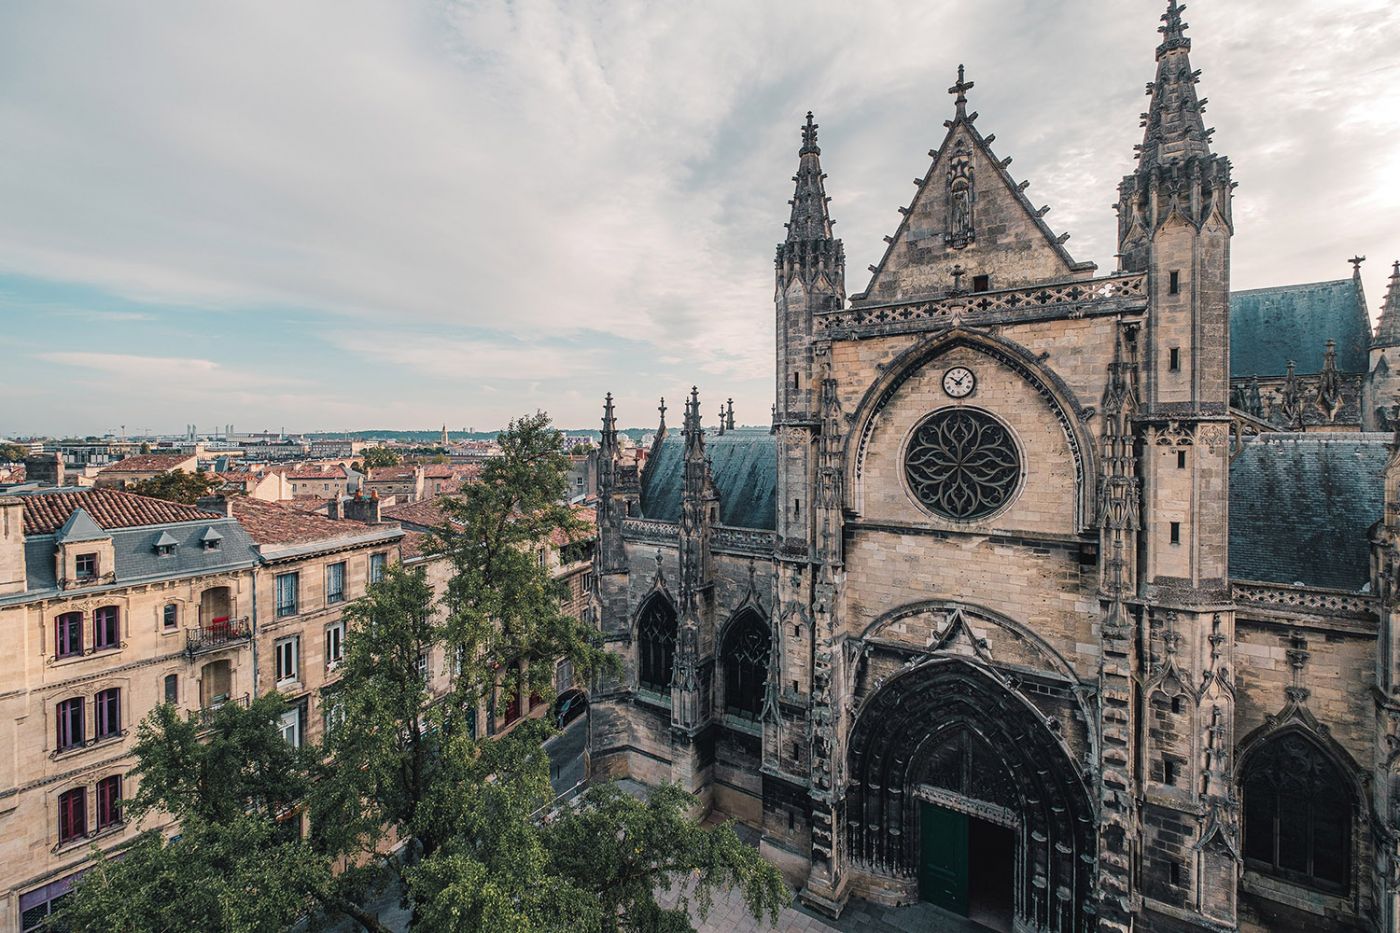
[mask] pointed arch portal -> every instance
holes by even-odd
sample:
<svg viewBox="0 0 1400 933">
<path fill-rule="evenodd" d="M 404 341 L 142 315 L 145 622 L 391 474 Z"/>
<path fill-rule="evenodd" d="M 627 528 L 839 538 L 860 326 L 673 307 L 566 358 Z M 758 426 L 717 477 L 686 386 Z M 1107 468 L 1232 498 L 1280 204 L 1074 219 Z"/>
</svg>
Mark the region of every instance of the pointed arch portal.
<svg viewBox="0 0 1400 933">
<path fill-rule="evenodd" d="M 894 676 L 865 703 L 850 737 L 846 821 L 850 856 L 855 866 L 876 874 L 918 879 L 921 897 L 966 914 L 982 896 L 984 910 L 1003 912 L 1005 929 L 1087 931 L 1096 926 L 1092 897 L 1096 847 L 1094 814 L 1087 788 L 1057 735 L 1033 705 L 974 664 L 958 659 L 937 659 Z"/>
</svg>

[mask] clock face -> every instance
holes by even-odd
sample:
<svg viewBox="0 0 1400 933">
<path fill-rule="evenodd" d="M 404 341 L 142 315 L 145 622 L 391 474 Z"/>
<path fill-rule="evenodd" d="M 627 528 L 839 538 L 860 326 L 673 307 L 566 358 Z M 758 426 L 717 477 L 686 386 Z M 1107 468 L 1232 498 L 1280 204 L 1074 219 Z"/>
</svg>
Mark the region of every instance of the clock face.
<svg viewBox="0 0 1400 933">
<path fill-rule="evenodd" d="M 966 398 L 974 391 L 976 384 L 976 377 L 969 368 L 959 366 L 949 369 L 944 375 L 942 382 L 943 389 L 948 396 L 957 399 Z"/>
</svg>

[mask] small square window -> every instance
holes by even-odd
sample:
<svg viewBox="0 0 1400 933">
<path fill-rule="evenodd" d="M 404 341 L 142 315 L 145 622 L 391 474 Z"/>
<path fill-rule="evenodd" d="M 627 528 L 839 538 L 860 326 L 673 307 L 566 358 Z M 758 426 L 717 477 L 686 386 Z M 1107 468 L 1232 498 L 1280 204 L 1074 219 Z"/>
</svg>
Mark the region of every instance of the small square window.
<svg viewBox="0 0 1400 933">
<path fill-rule="evenodd" d="M 86 580 L 97 577 L 97 553 L 77 554 L 75 561 L 75 573 L 78 579 Z"/>
<path fill-rule="evenodd" d="M 972 281 L 972 292 L 984 292 L 990 290 L 990 275 L 982 274 L 984 275 L 974 275 Z"/>
</svg>

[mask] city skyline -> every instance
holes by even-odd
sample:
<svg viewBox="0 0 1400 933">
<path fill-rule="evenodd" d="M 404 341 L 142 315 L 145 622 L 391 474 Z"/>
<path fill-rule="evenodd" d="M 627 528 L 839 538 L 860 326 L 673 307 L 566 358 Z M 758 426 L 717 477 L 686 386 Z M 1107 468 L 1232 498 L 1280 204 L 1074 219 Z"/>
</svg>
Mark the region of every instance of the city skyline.
<svg viewBox="0 0 1400 933">
<path fill-rule="evenodd" d="M 966 63 L 972 108 L 1030 195 L 1076 258 L 1113 270 L 1115 184 L 1131 166 L 1144 61 L 1156 37 L 1141 28 L 1160 4 L 1089 3 L 1074 11 L 1005 1 L 950 11 L 819 9 L 798 17 L 776 7 L 685 14 L 587 6 L 502 13 L 425 4 L 165 9 L 160 17 L 42 6 L 0 12 L 0 200 L 0 288 L 8 406 L 0 433 L 101 434 L 125 422 L 170 434 L 197 420 L 299 431 L 470 424 L 482 430 L 541 407 L 568 429 L 595 425 L 604 391 L 616 394 L 621 424 L 653 425 L 657 395 L 676 400 L 696 380 L 707 413 L 732 395 L 741 423 L 766 424 L 772 396 L 772 246 L 782 238 L 802 113 L 815 110 L 837 232 L 845 241 L 853 293 L 880 254 L 953 109 L 945 90 Z M 1384 38 L 1400 25 L 1400 13 L 1381 3 L 1200 3 L 1187 13 L 1196 30 L 1220 38 L 1195 55 L 1209 82 L 1215 143 L 1239 165 L 1233 288 L 1346 278 L 1348 256 L 1363 254 L 1368 309 L 1375 318 L 1400 237 L 1387 221 L 1400 206 L 1387 116 L 1400 109 L 1400 59 Z"/>
</svg>

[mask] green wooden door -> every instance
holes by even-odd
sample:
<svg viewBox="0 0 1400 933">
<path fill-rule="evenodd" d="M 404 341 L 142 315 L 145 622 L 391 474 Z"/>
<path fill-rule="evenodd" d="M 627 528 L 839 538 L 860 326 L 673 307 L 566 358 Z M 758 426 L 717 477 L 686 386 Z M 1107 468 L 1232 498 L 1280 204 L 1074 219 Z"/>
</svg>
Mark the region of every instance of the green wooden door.
<svg viewBox="0 0 1400 933">
<path fill-rule="evenodd" d="M 945 909 L 964 915 L 968 913 L 968 844 L 969 818 L 965 815 L 928 803 L 920 803 L 920 848 L 919 881 L 921 898 Z"/>
</svg>

